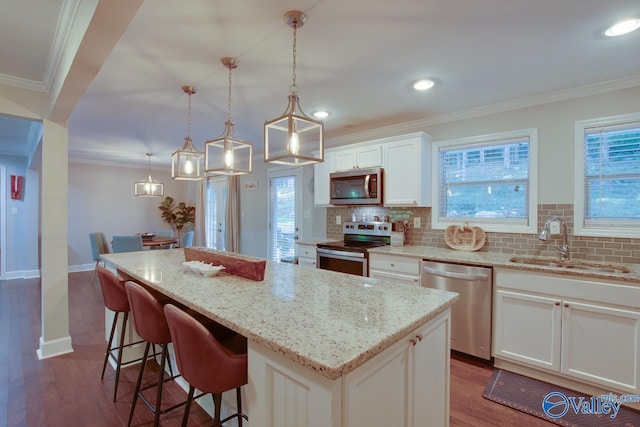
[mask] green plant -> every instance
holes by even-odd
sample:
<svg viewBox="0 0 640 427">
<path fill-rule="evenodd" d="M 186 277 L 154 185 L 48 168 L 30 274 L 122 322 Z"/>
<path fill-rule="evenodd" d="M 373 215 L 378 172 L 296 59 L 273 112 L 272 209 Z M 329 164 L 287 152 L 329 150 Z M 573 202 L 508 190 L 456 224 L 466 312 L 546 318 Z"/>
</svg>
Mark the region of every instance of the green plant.
<svg viewBox="0 0 640 427">
<path fill-rule="evenodd" d="M 185 202 L 180 202 L 176 205 L 173 198 L 168 195 L 161 203 L 159 207 L 163 221 L 164 221 L 174 226 L 179 233 L 185 225 L 195 222 L 195 207 L 191 206 L 187 206 Z"/>
</svg>

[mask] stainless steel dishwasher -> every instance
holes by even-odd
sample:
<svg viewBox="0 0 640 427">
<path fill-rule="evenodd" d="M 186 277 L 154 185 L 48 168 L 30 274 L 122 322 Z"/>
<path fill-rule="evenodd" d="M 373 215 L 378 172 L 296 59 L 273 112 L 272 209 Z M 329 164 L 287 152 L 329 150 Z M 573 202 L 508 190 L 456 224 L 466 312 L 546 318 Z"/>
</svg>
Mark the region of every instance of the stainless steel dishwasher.
<svg viewBox="0 0 640 427">
<path fill-rule="evenodd" d="M 487 360 L 491 360 L 492 286 L 492 269 L 488 267 L 479 267 L 422 260 L 421 265 L 421 286 L 456 292 L 461 296 L 451 307 L 451 349 Z"/>
</svg>

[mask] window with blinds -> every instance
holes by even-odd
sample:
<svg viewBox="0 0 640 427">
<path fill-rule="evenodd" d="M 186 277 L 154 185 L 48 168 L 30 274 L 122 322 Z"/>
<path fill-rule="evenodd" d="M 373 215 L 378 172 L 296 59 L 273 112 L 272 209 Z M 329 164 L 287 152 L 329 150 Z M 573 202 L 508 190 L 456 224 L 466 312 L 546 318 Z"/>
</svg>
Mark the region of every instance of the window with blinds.
<svg viewBox="0 0 640 427">
<path fill-rule="evenodd" d="M 640 235 L 640 114 L 597 120 L 584 121 L 576 123 L 576 150 L 577 154 L 576 169 L 576 199 L 575 206 L 577 231 L 586 235 L 605 235 L 625 237 Z"/>
<path fill-rule="evenodd" d="M 437 199 L 434 203 L 434 216 L 432 221 L 434 228 L 444 228 L 452 224 L 472 223 L 493 231 L 527 232 L 535 224 L 537 201 L 537 185 L 531 183 L 538 165 L 533 160 L 537 151 L 537 131 L 533 129 L 437 143 L 437 152 L 435 168 L 437 171 Z"/>
</svg>

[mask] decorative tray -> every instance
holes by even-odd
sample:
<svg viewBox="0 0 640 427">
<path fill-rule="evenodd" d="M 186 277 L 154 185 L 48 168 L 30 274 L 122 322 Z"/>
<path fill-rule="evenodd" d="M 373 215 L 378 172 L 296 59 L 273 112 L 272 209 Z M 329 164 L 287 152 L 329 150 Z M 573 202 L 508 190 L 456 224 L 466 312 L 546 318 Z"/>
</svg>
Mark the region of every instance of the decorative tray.
<svg viewBox="0 0 640 427">
<path fill-rule="evenodd" d="M 480 227 L 470 226 L 466 222 L 461 226 L 453 225 L 448 227 L 445 231 L 445 237 L 444 235 L 445 242 L 450 248 L 462 251 L 476 251 L 482 248 L 486 242 L 486 236 L 484 231 Z"/>
</svg>

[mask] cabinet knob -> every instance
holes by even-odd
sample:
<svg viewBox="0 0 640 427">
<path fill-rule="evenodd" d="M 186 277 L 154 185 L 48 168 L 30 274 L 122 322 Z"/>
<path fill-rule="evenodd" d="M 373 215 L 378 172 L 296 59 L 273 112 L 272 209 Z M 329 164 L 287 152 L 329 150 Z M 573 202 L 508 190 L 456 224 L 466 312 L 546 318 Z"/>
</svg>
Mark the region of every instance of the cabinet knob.
<svg viewBox="0 0 640 427">
<path fill-rule="evenodd" d="M 395 267 L 395 264 L 391 263 L 390 262 L 390 267 Z"/>
<path fill-rule="evenodd" d="M 559 300 L 558 302 L 557 300 L 555 303 L 556 306 L 559 306 L 560 304 Z"/>
<path fill-rule="evenodd" d="M 414 347 L 417 344 L 418 340 L 417 338 L 413 338 L 411 339 L 410 340 L 411 343 Z"/>
<path fill-rule="evenodd" d="M 564 307 L 569 307 L 569 304 L 568 303 L 564 303 Z"/>
</svg>

